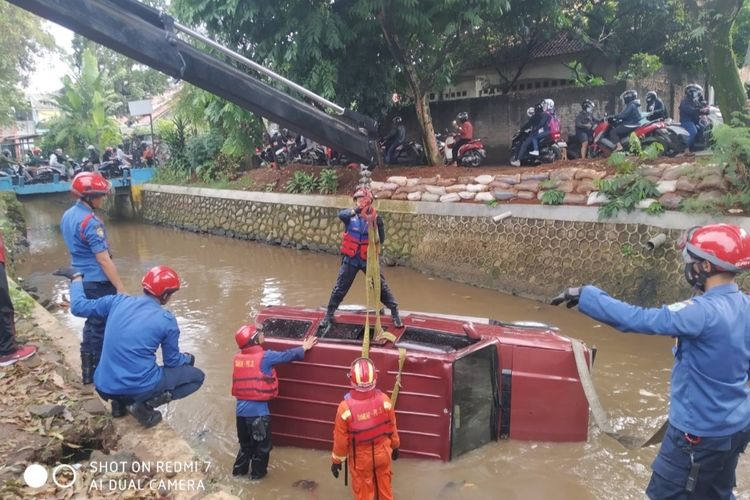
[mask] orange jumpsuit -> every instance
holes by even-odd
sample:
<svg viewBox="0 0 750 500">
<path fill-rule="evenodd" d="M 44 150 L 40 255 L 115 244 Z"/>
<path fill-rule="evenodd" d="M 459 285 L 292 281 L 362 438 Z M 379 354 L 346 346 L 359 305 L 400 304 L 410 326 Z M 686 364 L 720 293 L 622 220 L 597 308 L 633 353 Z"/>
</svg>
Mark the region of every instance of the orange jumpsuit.
<svg viewBox="0 0 750 500">
<path fill-rule="evenodd" d="M 400 440 L 397 432 L 395 412 L 388 396 L 376 389 L 365 393 L 353 391 L 339 405 L 335 419 L 333 452 L 332 457 L 334 463 L 340 463 L 348 458 L 354 496 L 358 500 L 393 500 L 391 481 L 392 476 L 391 463 L 391 450 L 400 447 Z M 370 429 L 357 434 L 352 432 L 358 425 L 352 422 L 361 422 Z M 368 433 L 373 438 L 363 442 L 356 442 L 355 437 Z M 365 404 L 348 404 L 353 399 L 357 399 L 353 403 Z"/>
</svg>

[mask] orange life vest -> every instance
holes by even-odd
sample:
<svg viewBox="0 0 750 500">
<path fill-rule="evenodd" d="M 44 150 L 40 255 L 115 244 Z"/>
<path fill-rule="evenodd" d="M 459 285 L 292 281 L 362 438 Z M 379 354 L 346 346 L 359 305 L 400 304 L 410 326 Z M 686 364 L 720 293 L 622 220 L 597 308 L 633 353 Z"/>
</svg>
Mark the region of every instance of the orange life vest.
<svg viewBox="0 0 750 500">
<path fill-rule="evenodd" d="M 267 376 L 260 370 L 264 352 L 261 346 L 255 345 L 244 349 L 234 356 L 233 364 L 232 395 L 239 399 L 255 401 L 269 401 L 278 395 L 278 379 L 275 369 L 272 369 L 272 376 Z"/>
<path fill-rule="evenodd" d="M 376 389 L 367 393 L 359 393 L 352 391 L 345 401 L 351 414 L 348 424 L 350 438 L 357 444 L 377 441 L 382 437 L 391 435 L 392 431 L 389 414 L 384 405 L 384 394 Z"/>
<path fill-rule="evenodd" d="M 367 260 L 368 236 L 368 226 L 367 221 L 363 218 L 358 216 L 354 216 L 350 218 L 345 231 L 342 235 L 342 243 L 340 250 L 343 255 L 350 257 L 354 257 L 359 253 L 360 259 Z"/>
</svg>

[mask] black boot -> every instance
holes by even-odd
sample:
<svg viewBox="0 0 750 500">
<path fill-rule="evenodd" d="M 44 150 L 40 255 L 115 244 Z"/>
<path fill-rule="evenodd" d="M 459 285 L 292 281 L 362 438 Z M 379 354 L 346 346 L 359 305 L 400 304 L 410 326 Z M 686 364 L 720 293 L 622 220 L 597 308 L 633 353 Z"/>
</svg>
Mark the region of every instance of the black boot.
<svg viewBox="0 0 750 500">
<path fill-rule="evenodd" d="M 126 416 L 126 404 L 122 400 L 118 399 L 111 399 L 111 413 L 113 418 L 118 418 Z"/>
<path fill-rule="evenodd" d="M 403 322 L 400 317 L 398 310 L 396 308 L 392 308 L 394 309 L 391 309 L 391 314 L 394 326 L 394 327 L 398 328 L 402 328 L 404 326 Z"/>
<path fill-rule="evenodd" d="M 331 311 L 330 308 L 326 313 L 319 326 L 319 330 L 321 335 L 325 335 L 330 329 L 333 322 L 333 318 L 335 310 Z"/>
<path fill-rule="evenodd" d="M 158 424 L 162 419 L 161 413 L 152 409 L 146 403 L 140 402 L 126 406 L 127 410 L 140 424 L 146 428 L 152 427 Z"/>
<path fill-rule="evenodd" d="M 172 395 L 170 391 L 166 391 L 153 397 L 146 401 L 146 405 L 152 409 L 154 409 L 162 405 L 169 403 L 172 399 Z"/>
<path fill-rule="evenodd" d="M 93 383 L 93 378 L 96 367 L 96 362 L 97 358 L 95 354 L 90 352 L 85 352 L 81 351 L 82 384 L 88 385 Z"/>
<path fill-rule="evenodd" d="M 232 475 L 235 476 L 239 476 L 247 474 L 249 470 L 250 462 L 250 454 L 240 450 L 236 458 L 235 462 L 233 466 Z"/>
</svg>

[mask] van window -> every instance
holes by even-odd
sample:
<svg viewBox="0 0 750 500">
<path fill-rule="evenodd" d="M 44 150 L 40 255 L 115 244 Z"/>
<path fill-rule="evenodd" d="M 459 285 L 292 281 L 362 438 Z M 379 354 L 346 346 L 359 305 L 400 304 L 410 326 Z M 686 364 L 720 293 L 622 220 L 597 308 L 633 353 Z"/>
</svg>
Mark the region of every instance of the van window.
<svg viewBox="0 0 750 500">
<path fill-rule="evenodd" d="M 311 321 L 293 320 L 289 319 L 269 318 L 264 321 L 262 325 L 263 332 L 266 337 L 286 338 L 295 339 L 302 339 L 309 329 L 312 323 Z"/>
<path fill-rule="evenodd" d="M 320 330 L 317 335 L 321 340 L 328 340 L 345 342 L 350 343 L 362 343 L 364 336 L 364 325 L 360 324 L 353 324 L 339 323 L 333 322 L 330 328 L 324 335 L 320 335 Z M 385 338 L 378 341 L 373 341 L 374 330 L 374 326 L 370 326 L 370 340 L 373 345 L 382 345 L 386 342 Z"/>
<path fill-rule="evenodd" d="M 475 343 L 477 340 L 469 338 L 463 335 L 446 333 L 427 329 L 408 327 L 395 345 L 408 344 L 403 347 L 416 346 L 423 346 L 431 350 L 436 349 L 445 352 L 451 352 L 465 348 Z"/>
</svg>

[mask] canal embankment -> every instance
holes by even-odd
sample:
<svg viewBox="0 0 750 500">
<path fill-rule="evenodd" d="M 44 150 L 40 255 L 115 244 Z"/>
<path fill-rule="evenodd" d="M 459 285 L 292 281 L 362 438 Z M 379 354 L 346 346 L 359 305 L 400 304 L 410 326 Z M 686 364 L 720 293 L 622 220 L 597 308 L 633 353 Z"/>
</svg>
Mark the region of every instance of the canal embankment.
<svg viewBox="0 0 750 500">
<path fill-rule="evenodd" d="M 682 261 L 678 241 L 685 230 L 696 225 L 722 221 L 737 224 L 750 230 L 750 220 L 741 217 L 667 211 L 655 216 L 640 210 L 601 220 L 598 207 L 581 205 L 554 206 L 530 204 L 447 203 L 384 199 L 378 199 L 374 204 L 385 223 L 387 237 L 382 249 L 385 264 L 406 266 L 430 275 L 545 301 L 565 287 L 586 283 L 596 284 L 619 298 L 643 305 L 653 305 L 681 300 L 692 293 L 682 277 Z M 145 222 L 192 231 L 329 253 L 338 253 L 342 227 L 336 215 L 340 209 L 352 206 L 349 196 L 324 196 L 240 191 L 150 184 L 141 187 L 138 198 L 138 211 Z M 744 275 L 740 284 L 750 285 Z"/>
</svg>

